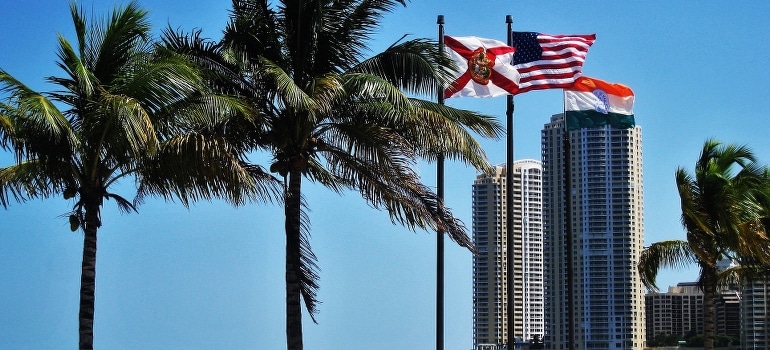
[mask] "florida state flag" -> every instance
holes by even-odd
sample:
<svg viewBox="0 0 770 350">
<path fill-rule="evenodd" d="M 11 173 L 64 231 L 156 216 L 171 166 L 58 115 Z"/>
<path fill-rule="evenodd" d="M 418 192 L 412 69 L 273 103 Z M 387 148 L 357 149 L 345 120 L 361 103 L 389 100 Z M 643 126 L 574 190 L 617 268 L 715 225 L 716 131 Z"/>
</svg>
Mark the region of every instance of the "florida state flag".
<svg viewBox="0 0 770 350">
<path fill-rule="evenodd" d="M 493 97 L 503 95 L 515 94 L 518 90 L 519 74 L 511 64 L 514 55 L 515 49 L 497 40 L 474 37 L 455 37 L 445 36 L 444 40 L 447 53 L 455 62 L 458 68 L 455 74 L 453 82 L 445 89 L 444 94 L 445 98 L 466 96 L 477 97 Z"/>
</svg>

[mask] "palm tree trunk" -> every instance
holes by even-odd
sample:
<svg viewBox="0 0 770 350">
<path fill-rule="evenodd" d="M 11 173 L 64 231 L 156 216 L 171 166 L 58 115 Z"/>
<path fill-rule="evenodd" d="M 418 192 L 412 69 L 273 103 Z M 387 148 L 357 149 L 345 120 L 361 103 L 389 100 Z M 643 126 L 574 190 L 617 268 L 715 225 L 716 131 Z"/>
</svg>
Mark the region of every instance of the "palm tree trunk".
<svg viewBox="0 0 770 350">
<path fill-rule="evenodd" d="M 714 350 L 715 326 L 716 309 L 715 304 L 717 284 L 716 285 L 717 271 L 716 267 L 704 266 L 702 273 L 704 298 L 703 302 L 704 314 L 704 332 L 703 336 L 704 346 L 704 350 Z"/>
<path fill-rule="evenodd" d="M 95 306 L 95 286 L 96 264 L 97 238 L 97 231 L 100 224 L 99 219 L 99 205 L 86 205 L 85 213 L 84 240 L 81 278 L 79 316 L 79 349 L 84 350 L 93 350 L 93 344 L 94 314 Z"/>
<path fill-rule="evenodd" d="M 303 350 L 301 298 L 299 269 L 301 265 L 300 229 L 301 219 L 301 171 L 292 169 L 289 174 L 289 183 L 287 193 L 285 193 L 285 220 L 286 242 L 286 312 L 286 326 L 287 344 L 289 350 Z"/>
</svg>

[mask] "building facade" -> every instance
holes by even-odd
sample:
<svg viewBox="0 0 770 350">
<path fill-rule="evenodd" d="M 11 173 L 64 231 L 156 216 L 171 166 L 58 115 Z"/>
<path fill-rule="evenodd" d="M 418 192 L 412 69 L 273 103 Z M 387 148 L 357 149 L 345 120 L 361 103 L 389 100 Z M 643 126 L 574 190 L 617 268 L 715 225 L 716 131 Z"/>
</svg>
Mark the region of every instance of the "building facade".
<svg viewBox="0 0 770 350">
<path fill-rule="evenodd" d="M 668 292 L 650 292 L 645 296 L 646 314 L 646 339 L 652 339 L 659 334 L 670 334 L 685 337 L 692 334 L 697 335 L 703 334 L 703 293 L 696 283 L 680 283 L 675 287 L 669 287 Z"/>
<path fill-rule="evenodd" d="M 645 325 L 644 292 L 636 267 L 644 243 L 642 161 L 642 132 L 640 127 L 617 129 L 607 126 L 569 131 L 570 152 L 565 157 L 565 128 L 563 114 L 553 116 L 541 132 L 543 171 L 544 227 L 546 295 L 546 328 L 545 345 L 547 349 L 568 349 L 571 341 L 581 350 L 616 349 L 642 349 L 645 342 Z M 565 171 L 569 171 L 570 188 L 567 188 Z M 570 287 L 574 296 L 574 303 L 569 303 Z M 567 238 L 567 227 L 571 227 L 571 239 Z M 570 339 L 570 329 L 574 330 L 574 339 Z M 570 315 L 575 327 L 570 327 Z M 572 216 L 568 226 L 567 215 Z M 572 260 L 570 265 L 567 259 L 571 255 Z"/>
<path fill-rule="evenodd" d="M 521 160 L 514 162 L 512 185 L 513 193 L 513 208 L 509 211 L 506 205 L 507 186 L 506 179 L 506 165 L 496 166 L 492 173 L 479 175 L 474 182 L 472 196 L 473 241 L 480 254 L 474 255 L 473 268 L 473 312 L 474 346 L 477 350 L 496 347 L 508 343 L 509 339 L 527 340 L 542 337 L 544 332 L 543 237 L 542 204 L 542 166 L 538 160 Z M 507 249 L 508 241 L 505 215 L 513 215 L 513 275 L 514 280 L 513 301 L 514 317 L 511 321 L 516 334 L 508 338 L 508 290 Z"/>
<path fill-rule="evenodd" d="M 740 340 L 740 329 L 741 321 L 740 314 L 741 292 L 735 289 L 728 289 L 719 292 L 718 299 L 715 304 L 716 304 L 716 334 L 725 335 L 735 340 L 737 344 Z"/>
<path fill-rule="evenodd" d="M 741 301 L 740 305 L 741 321 L 741 349 L 770 349 L 770 279 L 760 279 L 758 280 L 744 282 L 741 287 Z"/>
<path fill-rule="evenodd" d="M 668 292 L 650 292 L 645 295 L 647 340 L 654 339 L 659 335 L 675 335 L 685 340 L 694 336 L 703 335 L 704 327 L 703 293 L 696 282 L 678 283 L 676 287 L 669 287 Z M 715 302 L 715 334 L 728 336 L 737 343 L 741 336 L 741 292 L 735 287 L 720 289 Z"/>
</svg>

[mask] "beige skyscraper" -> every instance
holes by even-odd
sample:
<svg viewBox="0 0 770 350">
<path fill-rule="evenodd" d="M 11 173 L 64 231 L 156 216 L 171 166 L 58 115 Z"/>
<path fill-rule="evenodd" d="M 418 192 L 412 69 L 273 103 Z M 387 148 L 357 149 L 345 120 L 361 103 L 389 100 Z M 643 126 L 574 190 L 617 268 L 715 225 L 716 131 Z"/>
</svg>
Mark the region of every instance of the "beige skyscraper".
<svg viewBox="0 0 770 350">
<path fill-rule="evenodd" d="M 473 273 L 474 293 L 473 301 L 474 349 L 496 349 L 500 345 L 508 343 L 507 326 L 507 302 L 508 298 L 507 281 L 507 258 L 506 215 L 513 215 L 514 263 L 513 275 L 514 281 L 514 338 L 527 340 L 544 335 L 544 314 L 542 212 L 542 165 L 538 160 L 522 160 L 514 162 L 512 187 L 514 198 L 512 211 L 506 209 L 506 165 L 496 166 L 493 173 L 478 175 L 473 185 L 473 240 L 480 253 L 474 257 Z"/>
<path fill-rule="evenodd" d="M 570 308 L 574 313 L 575 349 L 587 350 L 606 349 L 643 349 L 645 339 L 645 316 L 644 291 L 636 269 L 636 264 L 643 248 L 642 128 L 617 129 L 606 126 L 569 131 L 571 150 L 566 160 L 570 165 L 571 191 L 568 199 L 571 206 L 571 233 L 572 271 L 569 272 L 566 216 L 564 135 L 565 130 L 563 114 L 553 116 L 541 132 L 543 175 L 546 312 L 546 332 L 545 343 L 547 349 L 568 349 Z M 571 280 L 574 294 L 574 304 L 569 303 L 568 285 Z"/>
</svg>

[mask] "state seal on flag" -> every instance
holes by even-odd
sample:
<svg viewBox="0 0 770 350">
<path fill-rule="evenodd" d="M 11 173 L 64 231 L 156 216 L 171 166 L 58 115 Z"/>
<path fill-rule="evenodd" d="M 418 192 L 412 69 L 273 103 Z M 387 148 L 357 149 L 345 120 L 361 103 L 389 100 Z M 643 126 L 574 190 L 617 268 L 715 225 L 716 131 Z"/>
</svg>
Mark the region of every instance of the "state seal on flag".
<svg viewBox="0 0 770 350">
<path fill-rule="evenodd" d="M 477 47 L 468 60 L 468 71 L 475 82 L 486 86 L 489 83 L 492 72 L 492 68 L 494 67 L 494 61 L 489 58 L 486 52 L 486 49 L 482 47 Z"/>
<path fill-rule="evenodd" d="M 444 41 L 446 45 L 446 53 L 453 62 L 455 67 L 451 67 L 451 81 L 444 91 L 444 97 L 475 96 L 473 97 L 490 97 L 515 94 L 520 76 L 510 63 L 515 53 L 515 48 L 508 46 L 498 40 L 474 37 L 458 37 L 444 36 Z"/>
</svg>

